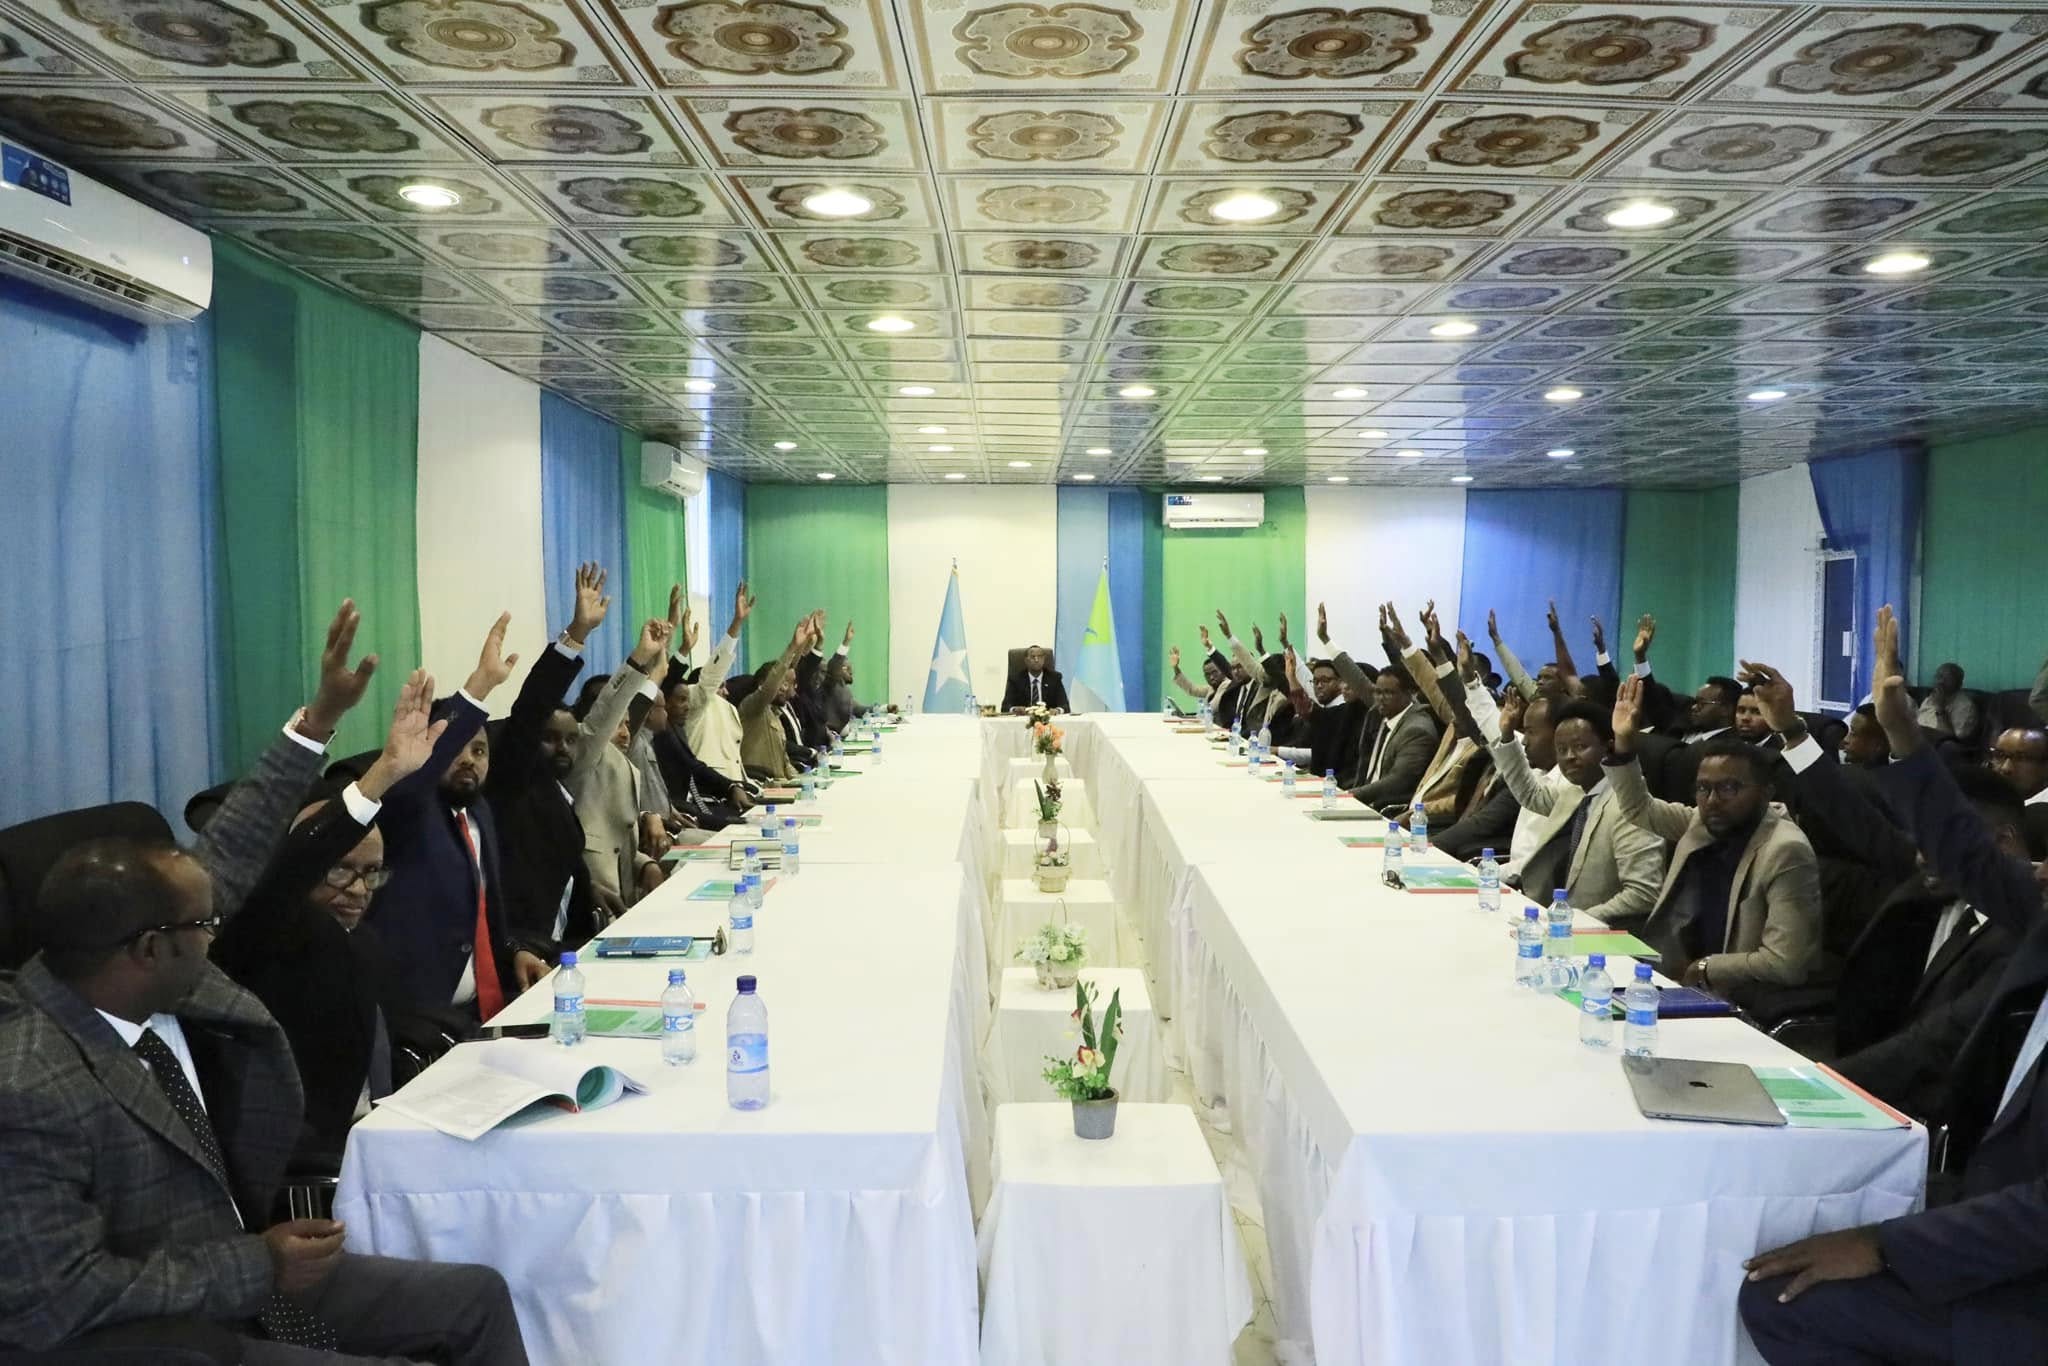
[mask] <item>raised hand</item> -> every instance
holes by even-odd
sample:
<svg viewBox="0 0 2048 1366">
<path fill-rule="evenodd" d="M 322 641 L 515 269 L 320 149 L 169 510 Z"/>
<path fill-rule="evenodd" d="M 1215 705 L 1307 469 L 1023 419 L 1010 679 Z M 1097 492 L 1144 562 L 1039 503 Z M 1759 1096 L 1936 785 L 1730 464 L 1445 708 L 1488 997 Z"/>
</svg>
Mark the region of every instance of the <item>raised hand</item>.
<svg viewBox="0 0 2048 1366">
<path fill-rule="evenodd" d="M 1638 663 L 1646 662 L 1649 649 L 1654 640 L 1656 629 L 1656 622 L 1653 614 L 1645 612 L 1639 618 L 1632 648 L 1634 657 Z"/>
<path fill-rule="evenodd" d="M 750 592 L 745 581 L 741 581 L 735 592 L 733 620 L 736 626 L 743 623 L 751 614 L 757 602 L 756 596 Z"/>
<path fill-rule="evenodd" d="M 1265 653 L 1265 649 L 1262 630 L 1258 624 L 1254 623 L 1253 630 L 1254 652 L 1262 657 Z"/>
<path fill-rule="evenodd" d="M 1804 726 L 1797 713 L 1794 690 L 1779 670 L 1769 665 L 1740 660 L 1740 680 L 1750 686 L 1773 731 L 1782 734 L 1803 730 Z"/>
<path fill-rule="evenodd" d="M 855 629 L 854 622 L 849 618 L 842 639 L 842 647 L 850 647 L 855 637 Z"/>
<path fill-rule="evenodd" d="M 1182 666 L 1182 658 L 1180 648 L 1176 645 L 1169 647 L 1169 656 L 1171 668 L 1176 674 L 1180 673 Z"/>
<path fill-rule="evenodd" d="M 1597 615 L 1590 618 L 1592 630 L 1592 638 L 1597 654 L 1606 654 L 1607 648 L 1602 624 Z"/>
<path fill-rule="evenodd" d="M 1412 642 L 1398 614 L 1398 610 L 1391 602 L 1384 606 L 1386 622 L 1386 631 L 1398 649 L 1404 652 L 1412 647 Z"/>
<path fill-rule="evenodd" d="M 1445 645 L 1441 630 L 1438 616 L 1433 598 L 1428 600 L 1420 615 L 1420 620 L 1425 632 L 1425 638 L 1432 646 Z"/>
<path fill-rule="evenodd" d="M 1546 623 L 1549 629 L 1554 635 L 1561 634 L 1561 628 L 1555 601 L 1549 599 L 1546 614 Z"/>
<path fill-rule="evenodd" d="M 503 653 L 504 641 L 511 618 L 510 612 L 501 614 L 487 633 L 475 668 L 464 685 L 464 690 L 473 699 L 480 702 L 493 690 L 508 680 L 520 659 L 517 653 L 508 656 Z"/>
<path fill-rule="evenodd" d="M 607 572 L 595 562 L 587 562 L 577 568 L 575 582 L 575 604 L 571 622 L 566 631 L 569 638 L 579 646 L 585 643 L 589 635 L 601 625 L 607 615 L 610 599 L 606 594 Z"/>
<path fill-rule="evenodd" d="M 649 618 L 643 625 L 638 641 L 629 659 L 644 672 L 651 672 L 656 665 L 665 658 L 667 647 L 672 634 L 670 624 L 665 618 Z"/>
<path fill-rule="evenodd" d="M 401 688 L 381 753 L 358 782 L 359 791 L 372 801 L 381 801 L 390 788 L 426 764 L 449 721 L 430 722 L 430 715 L 435 693 L 435 680 L 423 669 L 416 669 Z"/>
<path fill-rule="evenodd" d="M 1875 677 L 1880 682 L 1889 677 L 1903 677 L 1904 669 L 1899 650 L 1899 632 L 1898 623 L 1892 607 L 1886 604 L 1879 607 L 1873 641 L 1875 661 L 1874 665 Z"/>
<path fill-rule="evenodd" d="M 352 599 L 343 601 L 329 627 L 320 662 L 320 675 L 313 700 L 307 704 L 299 729 L 311 738 L 323 741 L 330 737 L 344 716 L 360 701 L 379 662 L 375 655 L 366 655 L 352 667 L 347 663 L 362 618 Z"/>
<path fill-rule="evenodd" d="M 1329 644 L 1328 621 L 1325 604 L 1319 602 L 1317 606 L 1317 621 L 1316 630 L 1317 638 L 1326 648 Z"/>
<path fill-rule="evenodd" d="M 1879 609 L 1873 636 L 1873 651 L 1876 661 L 1874 706 L 1878 720 L 1886 732 L 1894 757 L 1902 758 L 1918 750 L 1926 742 L 1918 724 L 1916 709 L 1907 690 L 1898 653 L 1898 626 L 1892 609 L 1888 603 Z"/>
<path fill-rule="evenodd" d="M 679 640 L 683 622 L 687 619 L 687 610 L 684 593 L 680 584 L 672 584 L 669 596 L 667 619 L 671 641 Z"/>
<path fill-rule="evenodd" d="M 1477 669 L 1470 640 L 1461 629 L 1455 632 L 1456 644 L 1456 659 L 1461 678 L 1468 682 L 1478 681 Z"/>
<path fill-rule="evenodd" d="M 1632 676 L 1623 680 L 1618 688 L 1613 712 L 1614 752 L 1618 757 L 1632 753 L 1634 741 L 1638 734 L 1642 704 L 1643 684 L 1640 678 Z"/>
<path fill-rule="evenodd" d="M 682 613 L 679 642 L 677 653 L 686 659 L 693 655 L 700 636 L 700 629 L 694 618 L 693 612 L 686 606 Z"/>
<path fill-rule="evenodd" d="M 1290 646 L 1283 646 L 1285 676 L 1290 684 L 1295 688 L 1301 688 L 1301 681 L 1298 674 L 1298 660 L 1295 650 Z"/>
<path fill-rule="evenodd" d="M 1231 639 L 1232 633 L 1227 618 L 1222 609 L 1218 609 L 1215 615 L 1219 630 L 1226 639 Z"/>
<path fill-rule="evenodd" d="M 1281 612 L 1278 617 L 1279 627 L 1278 639 L 1283 653 L 1290 651 L 1289 630 L 1288 620 L 1285 612 Z"/>
<path fill-rule="evenodd" d="M 1201 644 L 1205 654 L 1213 652 L 1213 646 L 1209 630 L 1205 625 L 1198 628 Z"/>
<path fill-rule="evenodd" d="M 1521 726 L 1526 707 L 1526 702 L 1519 689 L 1509 688 L 1500 706 L 1500 736 L 1503 741 L 1510 740 Z"/>
<path fill-rule="evenodd" d="M 1501 643 L 1502 639 L 1498 625 L 1496 612 L 1490 608 L 1487 615 L 1487 625 L 1490 638 L 1497 648 Z"/>
</svg>

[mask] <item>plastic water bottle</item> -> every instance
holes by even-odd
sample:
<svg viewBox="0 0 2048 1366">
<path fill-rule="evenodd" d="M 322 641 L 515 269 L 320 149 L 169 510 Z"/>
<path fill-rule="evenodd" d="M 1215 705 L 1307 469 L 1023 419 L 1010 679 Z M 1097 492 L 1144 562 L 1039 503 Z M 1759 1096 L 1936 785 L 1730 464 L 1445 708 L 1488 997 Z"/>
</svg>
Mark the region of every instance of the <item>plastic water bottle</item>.
<svg viewBox="0 0 2048 1366">
<path fill-rule="evenodd" d="M 844 740 L 842 736 L 834 736 L 830 749 L 830 756 L 834 761 L 843 758 L 845 753 Z"/>
<path fill-rule="evenodd" d="M 1624 994 L 1625 1015 L 1623 1034 L 1624 1053 L 1633 1056 L 1656 1056 L 1660 995 L 1651 980 L 1651 967 L 1645 963 L 1637 963 L 1633 980 Z"/>
<path fill-rule="evenodd" d="M 1262 723 L 1255 736 L 1261 755 L 1270 755 L 1272 746 L 1272 733 L 1269 725 Z"/>
<path fill-rule="evenodd" d="M 1163 719 L 1170 721 L 1175 717 L 1175 711 L 1170 694 L 1165 697 L 1163 704 Z"/>
<path fill-rule="evenodd" d="M 871 747 L 868 758 L 870 768 L 880 765 L 883 755 L 883 743 L 879 732 L 871 742 Z"/>
<path fill-rule="evenodd" d="M 1577 975 L 1572 958 L 1560 952 L 1552 953 L 1547 950 L 1564 948 L 1572 938 L 1573 915 L 1566 895 L 1562 889 L 1555 892 L 1545 916 L 1546 955 L 1545 960 L 1545 989 L 1555 992 L 1570 989 Z"/>
<path fill-rule="evenodd" d="M 783 819 L 781 835 L 781 873 L 787 877 L 796 877 L 800 868 L 800 827 L 797 818 L 792 817 Z"/>
<path fill-rule="evenodd" d="M 1281 773 L 1281 789 L 1283 797 L 1291 799 L 1296 796 L 1296 772 L 1294 762 L 1290 759 L 1283 759 Z"/>
<path fill-rule="evenodd" d="M 1483 848 L 1478 866 L 1478 880 L 1477 909 L 1484 914 L 1497 916 L 1501 908 L 1500 879 L 1499 867 L 1493 848 Z"/>
<path fill-rule="evenodd" d="M 1410 852 L 1417 855 L 1427 853 L 1429 849 L 1428 825 L 1425 804 L 1419 797 L 1411 806 L 1409 827 L 1410 837 Z"/>
<path fill-rule="evenodd" d="M 1532 905 L 1524 907 L 1523 918 L 1517 928 L 1516 943 L 1516 984 L 1521 987 L 1539 991 L 1543 985 L 1543 936 L 1538 909 Z"/>
<path fill-rule="evenodd" d="M 1405 836 L 1398 823 L 1389 821 L 1383 845 L 1382 873 L 1384 882 L 1398 877 L 1402 869 Z"/>
<path fill-rule="evenodd" d="M 760 835 L 763 842 L 773 842 L 779 838 L 781 824 L 775 803 L 770 802 L 764 804 L 760 818 Z M 835 749 L 838 744 L 835 739 Z"/>
<path fill-rule="evenodd" d="M 1327 811 L 1334 809 L 1337 801 L 1338 787 L 1333 769 L 1326 769 L 1322 783 L 1320 806 L 1322 810 Z"/>
<path fill-rule="evenodd" d="M 742 877 L 729 901 L 728 947 L 736 954 L 749 955 L 754 951 L 754 904 L 749 891 L 748 878 Z"/>
<path fill-rule="evenodd" d="M 758 880 L 763 872 L 763 865 L 757 844 L 747 844 L 744 850 L 744 861 L 742 867 L 742 874 Z M 754 904 L 759 906 L 758 899 Z"/>
<path fill-rule="evenodd" d="M 1589 959 L 1579 987 L 1582 997 L 1579 1031 L 1581 1044 L 1589 1048 L 1604 1051 L 1611 1049 L 1613 1044 L 1613 1022 L 1611 1009 L 1613 990 L 1612 983 L 1605 970 L 1605 954 L 1592 954 Z"/>
<path fill-rule="evenodd" d="M 743 877 L 751 907 L 758 913 L 764 903 L 765 897 L 765 878 L 761 872 L 757 871 Z"/>
<path fill-rule="evenodd" d="M 671 967 L 668 976 L 668 986 L 660 998 L 662 1013 L 662 1056 L 664 1063 L 674 1066 L 684 1065 L 694 1061 L 697 1054 L 694 993 L 687 984 L 684 969 Z"/>
<path fill-rule="evenodd" d="M 1247 770 L 1255 778 L 1260 777 L 1264 755 L 1255 736 L 1248 744 L 1247 751 Z"/>
<path fill-rule="evenodd" d="M 767 1011 L 756 992 L 756 976 L 742 975 L 737 978 L 738 993 L 729 1009 L 727 1019 L 727 1087 L 729 1104 L 735 1109 L 752 1110 L 763 1108 L 770 1099 Z"/>
<path fill-rule="evenodd" d="M 1233 721 L 1230 738 L 1230 752 L 1234 757 L 1245 752 L 1245 741 L 1242 725 L 1241 715 Z"/>
<path fill-rule="evenodd" d="M 970 717 L 975 717 L 979 715 L 979 707 L 978 702 L 974 694 L 970 692 L 967 696 L 965 704 L 965 714 Z"/>
<path fill-rule="evenodd" d="M 800 777 L 800 799 L 807 802 L 815 800 L 817 795 L 817 782 L 815 770 L 807 770 Z"/>
<path fill-rule="evenodd" d="M 1205 736 L 1214 729 L 1214 718 L 1213 707 L 1206 697 L 1202 702 L 1199 709 L 1199 716 L 1202 728 Z"/>
<path fill-rule="evenodd" d="M 575 951 L 562 953 L 553 984 L 554 1007 L 549 1036 L 557 1044 L 568 1046 L 580 1045 L 586 1036 L 586 1023 L 584 1005 L 585 985 L 583 976 L 578 969 Z"/>
</svg>

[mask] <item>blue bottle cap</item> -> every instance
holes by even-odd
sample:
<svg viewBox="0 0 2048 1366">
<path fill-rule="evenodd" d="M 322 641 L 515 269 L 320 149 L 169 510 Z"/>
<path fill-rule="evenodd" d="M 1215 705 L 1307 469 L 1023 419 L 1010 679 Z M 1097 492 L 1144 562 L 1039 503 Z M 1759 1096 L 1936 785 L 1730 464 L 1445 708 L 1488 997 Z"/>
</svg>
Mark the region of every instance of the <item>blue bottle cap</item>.
<svg viewBox="0 0 2048 1366">
<path fill-rule="evenodd" d="M 671 986 L 682 985 L 685 981 L 685 971 L 680 968 L 670 968 L 668 975 L 668 981 Z"/>
<path fill-rule="evenodd" d="M 758 854 L 758 846 L 750 844 L 745 847 L 745 853 L 747 857 L 756 857 Z"/>
<path fill-rule="evenodd" d="M 1390 834 L 1398 832 L 1400 828 L 1398 821 L 1389 820 L 1388 825 L 1388 830 Z"/>
<path fill-rule="evenodd" d="M 1638 982 L 1649 982 L 1653 974 L 1650 965 L 1646 963 L 1637 963 L 1635 969 L 1635 977 Z"/>
<path fill-rule="evenodd" d="M 1603 969 L 1606 965 L 1606 958 L 1604 954 L 1596 953 L 1590 955 L 1588 959 L 1588 964 L 1590 968 L 1598 968 Z"/>
<path fill-rule="evenodd" d="M 793 817 L 783 818 L 782 824 L 785 830 L 795 830 L 798 826 L 798 821 Z"/>
<path fill-rule="evenodd" d="M 741 975 L 737 980 L 737 987 L 740 994 L 754 994 L 756 989 L 756 977 L 752 975 Z"/>
<path fill-rule="evenodd" d="M 577 965 L 578 959 L 575 951 L 565 951 L 560 955 L 559 966 L 566 968 L 571 968 Z"/>
<path fill-rule="evenodd" d="M 1482 859 L 1491 859 L 1495 857 L 1495 852 L 1492 847 L 1482 848 L 1481 855 Z"/>
<path fill-rule="evenodd" d="M 1533 905 L 1524 906 L 1524 918 L 1530 920 L 1535 920 L 1539 918 L 1539 911 L 1537 907 Z"/>
</svg>

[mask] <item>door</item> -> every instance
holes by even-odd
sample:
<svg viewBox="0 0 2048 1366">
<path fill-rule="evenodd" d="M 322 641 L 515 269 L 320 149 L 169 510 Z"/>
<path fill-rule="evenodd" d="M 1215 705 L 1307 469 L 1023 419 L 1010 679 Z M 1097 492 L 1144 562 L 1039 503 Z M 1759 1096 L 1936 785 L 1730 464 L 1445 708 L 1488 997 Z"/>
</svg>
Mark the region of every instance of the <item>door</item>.
<svg viewBox="0 0 2048 1366">
<path fill-rule="evenodd" d="M 1821 562 L 1821 614 L 1819 676 L 1822 707 L 1845 710 L 1854 707 L 1864 686 L 1857 677 L 1857 635 L 1859 624 L 1856 611 L 1857 559 L 1853 552 L 1825 552 Z"/>
</svg>

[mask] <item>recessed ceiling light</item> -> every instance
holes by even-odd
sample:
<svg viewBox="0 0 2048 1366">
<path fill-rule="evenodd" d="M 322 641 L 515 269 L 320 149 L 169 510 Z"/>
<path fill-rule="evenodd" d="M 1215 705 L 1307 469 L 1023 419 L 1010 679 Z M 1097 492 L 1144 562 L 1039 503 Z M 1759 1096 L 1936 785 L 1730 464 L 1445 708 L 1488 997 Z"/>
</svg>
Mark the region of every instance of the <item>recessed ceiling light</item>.
<svg viewBox="0 0 2048 1366">
<path fill-rule="evenodd" d="M 1093 481 L 1096 477 L 1093 473 L 1081 472 L 1073 476 L 1076 481 L 1083 482 L 1088 482 Z"/>
<path fill-rule="evenodd" d="M 955 449 L 952 445 L 944 444 L 934 444 L 927 447 L 928 452 L 941 453 L 950 453 Z"/>
<path fill-rule="evenodd" d="M 1362 429 L 1355 435 L 1367 439 L 1384 439 L 1389 435 L 1386 431 L 1375 429 Z"/>
<path fill-rule="evenodd" d="M 1765 388 L 1752 391 L 1746 396 L 1750 402 L 1762 403 L 1774 401 L 1787 397 L 1787 392 L 1782 390 Z"/>
<path fill-rule="evenodd" d="M 961 481 L 967 478 L 966 473 L 956 472 L 949 472 L 942 477 L 947 481 Z"/>
<path fill-rule="evenodd" d="M 1401 458 L 1418 458 L 1422 457 L 1424 453 L 1420 450 L 1416 449 L 1404 449 L 1396 452 L 1396 455 Z"/>
<path fill-rule="evenodd" d="M 946 434 L 948 430 L 945 426 L 939 425 L 927 425 L 917 429 L 919 434 L 934 435 Z"/>
<path fill-rule="evenodd" d="M 874 207 L 870 199 L 853 191 L 842 189 L 827 189 L 805 197 L 801 202 L 803 208 L 822 217 L 837 218 L 851 217 L 866 213 Z"/>
<path fill-rule="evenodd" d="M 1428 328 L 1430 335 L 1442 338 L 1455 338 L 1471 336 L 1479 330 L 1478 325 L 1467 320 L 1457 319 L 1449 319 Z"/>
<path fill-rule="evenodd" d="M 1566 459 L 1575 455 L 1575 450 L 1571 448 L 1554 448 L 1546 452 L 1547 457 L 1554 459 Z"/>
<path fill-rule="evenodd" d="M 1884 276 L 1912 274 L 1925 269 L 1931 264 L 1931 258 L 1921 253 L 1910 251 L 1892 251 L 1880 255 L 1865 263 L 1864 270 L 1868 273 Z"/>
<path fill-rule="evenodd" d="M 1334 484 L 1341 484 L 1349 482 L 1349 476 L 1338 474 L 1340 475 L 1331 475 L 1326 477 L 1326 482 Z"/>
<path fill-rule="evenodd" d="M 1010 469 L 1028 469 L 1032 467 L 1032 462 L 1023 460 L 1012 460 L 1006 463 Z"/>
<path fill-rule="evenodd" d="M 1353 386 L 1340 388 L 1333 392 L 1332 398 L 1342 400 L 1352 400 L 1366 398 L 1368 393 L 1366 389 Z"/>
<path fill-rule="evenodd" d="M 686 391 L 694 393 L 708 393 L 715 390 L 716 386 L 714 381 L 704 378 L 691 378 L 685 380 L 683 387 Z"/>
<path fill-rule="evenodd" d="M 444 209 L 453 207 L 461 202 L 460 194 L 441 185 L 426 183 L 412 183 L 401 186 L 397 192 L 400 198 L 417 207 L 429 209 Z"/>
<path fill-rule="evenodd" d="M 1545 392 L 1543 396 L 1546 400 L 1555 403 L 1566 403 L 1575 401 L 1584 396 L 1581 390 L 1568 386 L 1556 386 Z"/>
<path fill-rule="evenodd" d="M 1249 447 L 1243 449 L 1241 453 L 1246 456 L 1254 457 L 1268 455 L 1268 449 L 1261 447 Z"/>
<path fill-rule="evenodd" d="M 1626 229 L 1658 226 L 1671 221 L 1678 211 L 1673 207 L 1648 200 L 1635 200 L 1624 204 L 1604 216 L 1604 220 L 1609 226 Z"/>
<path fill-rule="evenodd" d="M 1265 195 L 1246 192 L 1231 195 L 1211 206 L 1210 211 L 1213 218 L 1228 222 L 1251 222 L 1269 218 L 1278 213 L 1281 207 L 1277 201 Z"/>
<path fill-rule="evenodd" d="M 1206 474 L 1199 476 L 1201 482 L 1222 482 L 1223 476 L 1219 474 Z"/>
<path fill-rule="evenodd" d="M 1113 453 L 1111 448 L 1101 447 L 1091 447 L 1086 450 L 1086 454 L 1092 456 L 1108 456 Z"/>
<path fill-rule="evenodd" d="M 1466 474 L 1452 476 L 1451 482 L 1455 484 L 1468 484 L 1473 481 L 1473 476 Z"/>
<path fill-rule="evenodd" d="M 816 473 L 815 478 L 821 481 L 830 481 L 836 478 L 836 473 L 829 471 L 821 471 Z"/>
<path fill-rule="evenodd" d="M 1131 385 L 1121 388 L 1118 392 L 1121 397 L 1135 399 L 1154 397 L 1157 391 L 1153 388 L 1142 385 Z"/>
<path fill-rule="evenodd" d="M 924 397 L 931 396 L 936 392 L 932 387 L 921 385 L 906 385 L 899 387 L 898 392 L 901 396 L 912 397 Z"/>
<path fill-rule="evenodd" d="M 796 449 L 796 443 L 789 441 L 778 441 L 774 443 L 774 448 L 781 451 L 787 451 Z"/>
<path fill-rule="evenodd" d="M 866 325 L 868 329 L 882 333 L 896 334 L 909 332 L 915 329 L 916 324 L 910 320 L 897 315 L 884 315 L 870 320 Z"/>
</svg>

